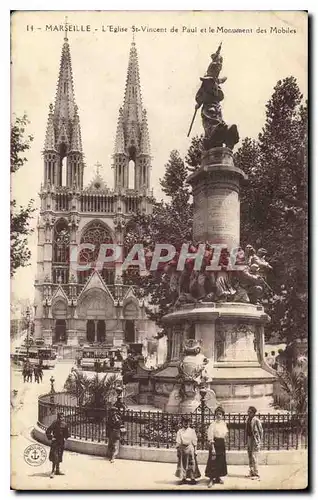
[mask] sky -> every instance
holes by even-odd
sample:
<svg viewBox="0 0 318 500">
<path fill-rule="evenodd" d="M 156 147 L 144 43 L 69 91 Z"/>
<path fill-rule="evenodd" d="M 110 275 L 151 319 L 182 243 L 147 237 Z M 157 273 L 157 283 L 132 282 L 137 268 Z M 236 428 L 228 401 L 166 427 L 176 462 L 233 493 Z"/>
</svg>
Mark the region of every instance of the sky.
<svg viewBox="0 0 318 500">
<path fill-rule="evenodd" d="M 157 198 L 162 198 L 159 182 L 172 149 L 177 149 L 184 157 L 192 139 L 186 137 L 194 109 L 194 97 L 210 61 L 210 56 L 222 40 L 223 68 L 221 76 L 228 76 L 224 86 L 223 115 L 226 123 L 237 123 L 241 139 L 248 136 L 256 139 L 264 123 L 266 105 L 278 80 L 292 75 L 296 77 L 301 90 L 306 97 L 307 83 L 307 17 L 305 12 L 230 12 L 215 11 L 195 12 L 137 12 L 91 12 L 33 11 L 16 13 L 12 16 L 11 75 L 11 110 L 17 117 L 27 113 L 30 122 L 27 131 L 35 137 L 27 157 L 29 162 L 12 177 L 12 196 L 25 206 L 31 197 L 35 200 L 35 207 L 39 206 L 38 194 L 43 177 L 43 160 L 41 154 L 43 149 L 49 104 L 54 102 L 64 33 L 52 30 L 55 25 L 62 25 L 67 14 L 69 24 L 84 30 L 68 33 L 71 53 L 75 95 L 79 111 L 86 166 L 83 183 L 87 185 L 94 175 L 97 160 L 103 166 L 100 172 L 109 186 L 113 187 L 112 156 L 119 108 L 123 101 L 130 45 L 132 40 L 132 25 L 140 31 L 135 33 L 144 108 L 147 109 L 152 158 L 151 185 Z M 36 249 L 37 235 L 35 231 L 28 241 L 32 253 L 31 266 L 18 270 L 12 284 L 14 295 L 20 298 L 33 298 L 33 285 L 36 268 Z M 202 133 L 201 119 L 198 112 L 191 136 Z M 239 28 L 247 33 L 235 33 L 228 31 Z M 37 212 L 31 226 L 36 228 Z"/>
</svg>

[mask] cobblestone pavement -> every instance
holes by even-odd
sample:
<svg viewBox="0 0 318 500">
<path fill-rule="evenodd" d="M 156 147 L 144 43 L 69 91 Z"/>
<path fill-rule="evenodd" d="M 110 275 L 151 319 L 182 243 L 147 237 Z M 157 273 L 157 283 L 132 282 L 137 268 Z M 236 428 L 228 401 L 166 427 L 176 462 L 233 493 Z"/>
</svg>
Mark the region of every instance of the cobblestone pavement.
<svg viewBox="0 0 318 500">
<path fill-rule="evenodd" d="M 55 380 L 55 390 L 61 390 L 72 365 L 71 363 L 58 362 L 54 370 L 45 371 L 42 384 L 28 383 L 23 384 L 21 372 L 14 369 L 12 376 L 11 389 L 19 390 L 11 405 L 13 418 L 11 433 L 11 487 L 15 489 L 56 490 L 85 490 L 89 489 L 100 490 L 176 490 L 183 491 L 189 489 L 193 491 L 207 489 L 207 480 L 204 476 L 204 466 L 200 466 L 202 476 L 197 485 L 193 486 L 187 485 L 180 486 L 174 476 L 176 464 L 122 460 L 118 460 L 113 464 L 104 458 L 64 451 L 62 469 L 64 476 L 49 477 L 51 464 L 47 459 L 42 466 L 29 466 L 25 461 L 23 455 L 25 448 L 29 445 L 36 442 L 31 435 L 31 431 L 37 419 L 37 399 L 38 395 L 48 392 L 50 386 L 49 379 L 53 373 Z M 305 462 L 293 465 L 265 466 L 260 467 L 261 481 L 253 481 L 244 477 L 248 470 L 244 466 L 228 466 L 229 474 L 225 479 L 223 485 L 214 485 L 212 491 L 216 490 L 303 489 L 307 484 L 307 467 Z"/>
</svg>

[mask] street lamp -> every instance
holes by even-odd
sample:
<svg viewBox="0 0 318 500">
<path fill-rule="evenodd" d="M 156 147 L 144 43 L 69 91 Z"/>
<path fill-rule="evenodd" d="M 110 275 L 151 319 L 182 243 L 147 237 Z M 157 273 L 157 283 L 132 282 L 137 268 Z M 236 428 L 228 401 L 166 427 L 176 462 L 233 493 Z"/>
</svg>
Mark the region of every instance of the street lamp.
<svg viewBox="0 0 318 500">
<path fill-rule="evenodd" d="M 29 347 L 30 341 L 29 337 L 30 329 L 30 310 L 29 305 L 26 310 L 27 329 L 27 359 L 29 359 Z"/>
</svg>

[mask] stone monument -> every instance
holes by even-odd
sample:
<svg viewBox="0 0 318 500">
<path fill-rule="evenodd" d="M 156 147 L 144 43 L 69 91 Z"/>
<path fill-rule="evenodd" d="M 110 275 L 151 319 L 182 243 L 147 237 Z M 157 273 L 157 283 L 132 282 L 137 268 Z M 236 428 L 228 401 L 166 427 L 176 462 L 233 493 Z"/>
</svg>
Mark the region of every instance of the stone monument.
<svg viewBox="0 0 318 500">
<path fill-rule="evenodd" d="M 168 411 L 173 412 L 184 411 L 199 403 L 199 388 L 203 381 L 214 396 L 211 405 L 221 404 L 227 412 L 246 412 L 249 405 L 255 406 L 258 411 L 269 411 L 272 400 L 275 372 L 264 361 L 264 324 L 270 320 L 262 305 L 263 296 L 271 291 L 266 282 L 266 274 L 271 268 L 265 259 L 266 249 L 260 249 L 256 252 L 250 245 L 243 251 L 240 247 L 240 190 L 242 182 L 246 177 L 245 173 L 234 165 L 232 151 L 239 138 L 237 125 L 227 125 L 223 119 L 221 105 L 224 96 L 221 86 L 227 78 L 220 76 L 223 60 L 220 46 L 213 55 L 205 76 L 201 77 L 201 86 L 196 96 L 195 115 L 200 106 L 203 127 L 205 133 L 203 143 L 204 150 L 200 167 L 189 176 L 188 181 L 192 188 L 194 203 L 192 251 L 205 244 L 205 255 L 200 269 L 195 269 L 192 261 L 188 258 L 184 271 L 177 271 L 175 262 L 170 264 L 171 288 L 171 312 L 164 317 L 168 332 L 168 363 L 153 375 L 154 385 L 154 405 Z M 206 360 L 204 369 L 205 374 L 202 380 L 186 377 L 180 380 L 180 368 L 184 373 L 184 348 L 189 341 L 200 343 L 200 352 Z M 218 269 L 208 270 L 215 249 L 215 245 L 222 245 Z M 234 251 L 240 266 L 232 269 L 230 256 Z M 189 394 L 193 392 L 192 403 Z"/>
</svg>

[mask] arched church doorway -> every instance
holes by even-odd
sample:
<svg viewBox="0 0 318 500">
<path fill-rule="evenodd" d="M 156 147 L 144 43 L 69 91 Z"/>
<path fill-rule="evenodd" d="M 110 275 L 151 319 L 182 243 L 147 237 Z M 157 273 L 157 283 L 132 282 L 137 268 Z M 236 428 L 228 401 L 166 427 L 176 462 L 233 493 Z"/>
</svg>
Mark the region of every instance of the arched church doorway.
<svg viewBox="0 0 318 500">
<path fill-rule="evenodd" d="M 103 320 L 98 320 L 97 323 L 97 342 L 101 343 L 105 342 L 106 338 L 106 330 L 105 321 Z"/>
<path fill-rule="evenodd" d="M 124 330 L 125 336 L 125 342 L 128 343 L 134 343 L 135 341 L 135 320 L 125 320 L 125 326 Z"/>
<path fill-rule="evenodd" d="M 55 337 L 54 339 L 55 343 L 59 343 L 61 342 L 66 343 L 66 320 L 64 319 L 56 319 L 55 324 Z"/>
<path fill-rule="evenodd" d="M 86 334 L 87 340 L 89 343 L 93 343 L 95 340 L 95 324 L 94 320 L 87 320 L 86 329 Z"/>
</svg>

